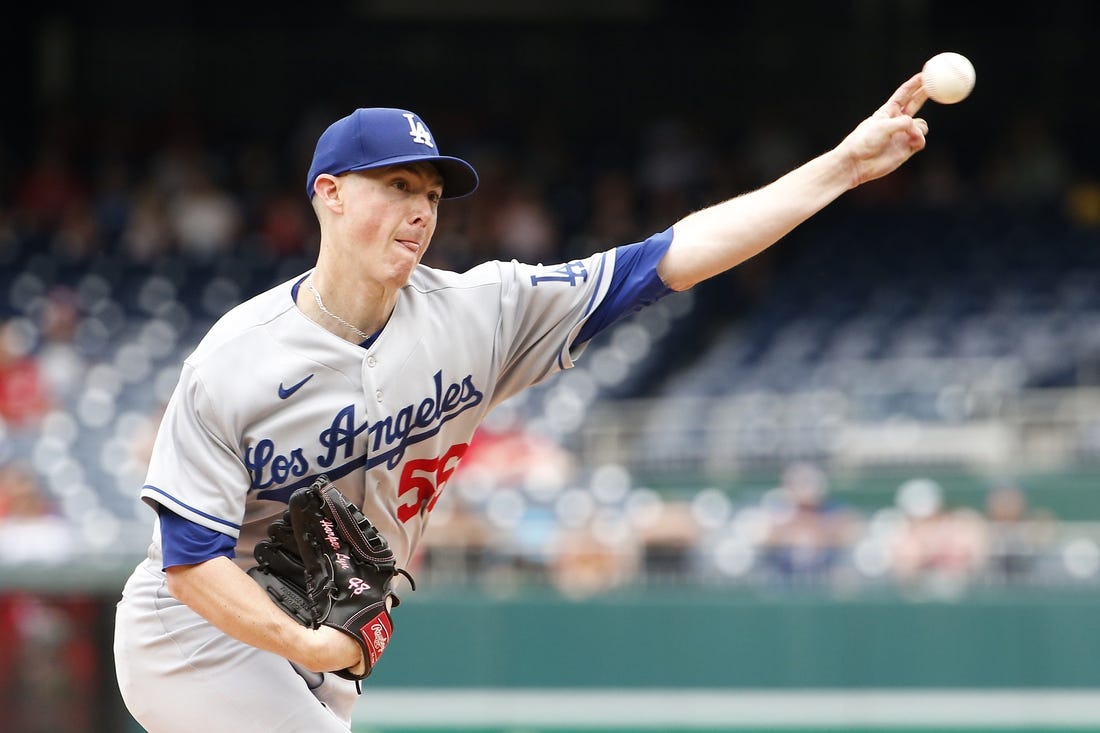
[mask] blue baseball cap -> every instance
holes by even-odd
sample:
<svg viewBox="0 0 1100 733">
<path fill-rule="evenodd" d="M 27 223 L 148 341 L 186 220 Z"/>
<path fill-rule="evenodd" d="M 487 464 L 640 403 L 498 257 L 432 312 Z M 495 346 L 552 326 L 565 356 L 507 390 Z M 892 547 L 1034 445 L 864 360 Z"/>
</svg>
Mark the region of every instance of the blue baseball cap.
<svg viewBox="0 0 1100 733">
<path fill-rule="evenodd" d="M 360 108 L 333 123 L 323 132 L 318 140 L 307 180 L 307 197 L 312 199 L 316 178 L 322 174 L 340 175 L 344 173 L 426 160 L 436 166 L 444 181 L 442 198 L 456 198 L 472 194 L 478 186 L 478 176 L 472 165 L 460 158 L 440 155 L 434 137 L 418 115 L 406 110 L 391 108 Z"/>
</svg>

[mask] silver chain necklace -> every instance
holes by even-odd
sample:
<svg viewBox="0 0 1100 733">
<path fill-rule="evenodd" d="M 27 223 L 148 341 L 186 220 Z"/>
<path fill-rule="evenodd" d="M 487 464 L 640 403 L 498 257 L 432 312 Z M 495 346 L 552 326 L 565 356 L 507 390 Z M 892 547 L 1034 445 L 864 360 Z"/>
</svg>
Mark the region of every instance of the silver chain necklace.
<svg viewBox="0 0 1100 733">
<path fill-rule="evenodd" d="M 366 341 L 370 335 L 331 311 L 326 307 L 319 292 L 312 283 L 312 276 L 306 280 L 306 284 L 310 291 L 312 292 L 317 305 L 322 312 L 356 334 L 361 341 Z"/>
</svg>

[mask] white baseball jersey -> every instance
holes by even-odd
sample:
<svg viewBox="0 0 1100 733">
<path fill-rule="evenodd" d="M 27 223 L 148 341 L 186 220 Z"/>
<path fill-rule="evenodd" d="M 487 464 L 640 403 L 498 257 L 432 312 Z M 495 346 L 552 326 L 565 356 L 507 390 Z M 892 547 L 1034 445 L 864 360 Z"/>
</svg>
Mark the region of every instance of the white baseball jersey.
<svg viewBox="0 0 1100 733">
<path fill-rule="evenodd" d="M 394 549 L 399 566 L 407 565 L 422 535 L 431 510 L 483 418 L 495 405 L 571 364 L 583 346 L 570 347 L 582 324 L 606 295 L 617 255 L 614 250 L 553 268 L 492 261 L 461 274 L 420 266 L 401 292 L 390 320 L 368 349 L 338 337 L 308 318 L 293 302 L 297 277 L 229 311 L 212 329 L 187 360 L 157 436 L 142 497 L 204 527 L 238 538 L 235 560 L 243 569 L 255 564 L 251 552 L 273 518 L 284 510 L 290 493 L 325 473 L 378 527 Z M 151 558 L 159 557 L 159 531 L 151 548 Z"/>
<path fill-rule="evenodd" d="M 225 730 L 348 732 L 358 685 L 335 675 L 314 673 L 222 633 L 171 594 L 162 565 L 201 562 L 234 549 L 236 562 L 245 570 L 254 564 L 253 549 L 294 491 L 324 472 L 378 526 L 395 551 L 399 566 L 409 565 L 435 503 L 482 420 L 495 405 L 573 363 L 587 340 L 621 316 L 670 292 L 656 276 L 656 264 L 671 242 L 671 230 L 645 241 L 555 267 L 490 262 L 461 275 L 419 266 L 403 289 L 386 327 L 366 346 L 349 343 L 308 318 L 294 303 L 303 275 L 245 302 L 220 319 L 186 361 L 155 441 L 142 499 L 168 511 L 156 526 L 149 555 L 129 577 L 117 610 L 114 645 L 115 669 L 126 706 L 148 731 L 186 733 L 208 725 L 211 704 Z M 159 530 L 167 525 L 169 558 L 165 564 Z"/>
</svg>

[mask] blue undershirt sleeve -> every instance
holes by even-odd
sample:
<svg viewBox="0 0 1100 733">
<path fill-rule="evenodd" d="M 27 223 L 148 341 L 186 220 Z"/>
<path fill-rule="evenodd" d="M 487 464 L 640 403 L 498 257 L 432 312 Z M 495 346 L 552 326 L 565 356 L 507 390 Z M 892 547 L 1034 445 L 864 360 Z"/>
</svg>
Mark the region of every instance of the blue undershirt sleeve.
<svg viewBox="0 0 1100 733">
<path fill-rule="evenodd" d="M 230 536 L 195 523 L 178 515 L 162 506 L 158 506 L 163 560 L 163 570 L 173 566 L 197 564 L 221 556 L 233 558 L 235 554 L 236 539 Z"/>
<path fill-rule="evenodd" d="M 578 345 L 586 342 L 624 317 L 654 303 L 673 291 L 657 276 L 657 265 L 668 249 L 673 239 L 673 230 L 670 228 L 642 242 L 621 246 L 615 249 L 615 264 L 611 282 L 606 296 L 583 325 L 572 345 Z"/>
</svg>

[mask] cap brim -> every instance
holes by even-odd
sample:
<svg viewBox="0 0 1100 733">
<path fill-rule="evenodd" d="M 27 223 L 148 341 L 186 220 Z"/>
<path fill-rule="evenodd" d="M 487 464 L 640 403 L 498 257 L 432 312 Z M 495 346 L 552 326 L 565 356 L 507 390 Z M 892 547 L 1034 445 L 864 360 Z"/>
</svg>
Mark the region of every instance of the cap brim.
<svg viewBox="0 0 1100 733">
<path fill-rule="evenodd" d="M 430 162 L 439 170 L 444 182 L 442 198 L 447 199 L 453 199 L 463 197 L 473 193 L 477 189 L 479 181 L 478 175 L 472 165 L 460 158 L 449 156 L 435 156 L 410 155 L 398 156 L 373 162 L 368 165 L 359 166 L 349 169 L 345 172 L 359 171 L 416 162 Z"/>
</svg>

